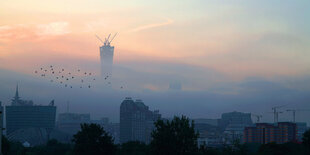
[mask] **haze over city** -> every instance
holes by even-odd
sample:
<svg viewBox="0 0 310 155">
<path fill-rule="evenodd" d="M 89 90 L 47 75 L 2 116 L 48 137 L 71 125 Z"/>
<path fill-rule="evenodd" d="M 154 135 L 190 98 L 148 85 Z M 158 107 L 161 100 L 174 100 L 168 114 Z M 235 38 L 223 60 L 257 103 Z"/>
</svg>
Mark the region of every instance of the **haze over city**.
<svg viewBox="0 0 310 155">
<path fill-rule="evenodd" d="M 112 122 L 119 122 L 119 106 L 126 96 L 141 99 L 153 110 L 158 109 L 163 117 L 169 118 L 178 115 L 184 114 L 191 118 L 220 118 L 221 114 L 225 112 L 237 111 L 263 115 L 262 121 L 273 122 L 272 107 L 284 105 L 283 110 L 290 109 L 310 109 L 310 22 L 308 18 L 310 11 L 310 2 L 306 0 L 295 1 L 283 0 L 267 1 L 269 0 L 251 1 L 240 0 L 230 1 L 190 0 L 148 1 L 137 0 L 127 1 L 101 1 L 97 0 L 81 1 L 66 1 L 56 0 L 47 2 L 36 0 L 31 2 L 24 0 L 1 1 L 0 13 L 0 99 L 4 105 L 9 105 L 15 93 L 15 88 L 18 83 L 20 98 L 28 100 L 33 100 L 35 104 L 47 105 L 54 98 L 58 113 L 66 112 L 68 101 L 70 112 L 83 113 L 90 113 L 92 118 L 109 117 Z M 114 47 L 113 74 L 111 78 L 111 87 L 99 80 L 93 81 L 91 89 L 70 89 L 35 74 L 42 67 L 47 68 L 51 65 L 71 71 L 79 69 L 93 73 L 97 80 L 100 76 L 100 57 L 99 48 L 102 44 L 95 35 L 105 38 L 111 33 L 119 33 L 111 43 Z M 309 123 L 310 115 L 309 111 L 296 113 L 296 120 Z M 279 121 L 292 121 L 292 115 L 289 111 L 279 115 Z"/>
</svg>

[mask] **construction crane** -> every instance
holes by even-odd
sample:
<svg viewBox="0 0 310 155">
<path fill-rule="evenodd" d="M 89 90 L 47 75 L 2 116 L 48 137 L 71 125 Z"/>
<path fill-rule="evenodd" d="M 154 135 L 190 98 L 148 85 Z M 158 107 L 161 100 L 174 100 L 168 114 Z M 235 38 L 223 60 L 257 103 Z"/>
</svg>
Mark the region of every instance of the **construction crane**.
<svg viewBox="0 0 310 155">
<path fill-rule="evenodd" d="M 296 112 L 299 111 L 310 111 L 310 109 L 289 109 L 285 111 L 290 112 L 292 112 L 293 116 L 293 121 L 295 124 L 296 118 L 295 120 L 296 116 Z"/>
<path fill-rule="evenodd" d="M 277 123 L 278 121 L 278 119 L 279 113 L 283 113 L 284 112 L 278 112 L 277 109 L 281 108 L 287 105 L 280 105 L 282 106 L 278 106 L 272 107 L 273 112 L 274 116 L 274 123 Z"/>
<path fill-rule="evenodd" d="M 262 118 L 262 115 L 250 114 L 255 117 L 256 117 L 257 121 L 255 122 L 259 123 L 261 118 Z"/>
<path fill-rule="evenodd" d="M 114 39 L 117 34 L 117 32 L 111 39 L 110 41 L 111 34 L 109 34 L 107 38 L 106 37 L 104 42 L 97 34 L 96 36 L 98 39 L 103 45 L 104 46 L 110 46 L 111 43 Z"/>
<path fill-rule="evenodd" d="M 106 43 L 103 41 L 102 40 L 97 34 L 96 36 L 101 43 L 104 44 Z"/>
<path fill-rule="evenodd" d="M 107 44 L 111 35 L 111 32 L 106 39 L 105 37 L 105 43 Z"/>
<path fill-rule="evenodd" d="M 114 39 L 117 34 L 117 32 L 112 38 L 109 43 L 110 44 Z"/>
</svg>

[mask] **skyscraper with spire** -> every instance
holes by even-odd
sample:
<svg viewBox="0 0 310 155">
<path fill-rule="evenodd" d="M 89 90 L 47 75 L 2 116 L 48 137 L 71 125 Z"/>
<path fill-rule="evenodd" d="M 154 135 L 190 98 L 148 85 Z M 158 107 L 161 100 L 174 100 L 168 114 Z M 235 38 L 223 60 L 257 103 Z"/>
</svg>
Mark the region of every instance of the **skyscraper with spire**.
<svg viewBox="0 0 310 155">
<path fill-rule="evenodd" d="M 97 38 L 101 41 L 103 45 L 101 46 L 100 47 L 100 52 L 101 70 L 101 76 L 105 78 L 112 76 L 113 59 L 114 55 L 114 46 L 111 46 L 111 43 L 117 34 L 116 34 L 110 39 L 111 33 L 106 39 L 105 37 L 105 41 L 102 41 L 100 37 L 97 36 Z"/>
</svg>

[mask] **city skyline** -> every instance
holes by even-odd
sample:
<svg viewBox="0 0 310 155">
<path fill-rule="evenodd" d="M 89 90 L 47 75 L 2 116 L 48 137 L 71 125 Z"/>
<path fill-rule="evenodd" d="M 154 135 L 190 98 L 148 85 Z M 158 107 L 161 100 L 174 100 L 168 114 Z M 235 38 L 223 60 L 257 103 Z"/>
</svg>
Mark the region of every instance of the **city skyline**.
<svg viewBox="0 0 310 155">
<path fill-rule="evenodd" d="M 199 118 L 218 118 L 221 113 L 232 111 L 250 112 L 264 115 L 263 121 L 273 122 L 272 107 L 276 106 L 287 105 L 283 110 L 290 109 L 310 109 L 309 100 L 310 88 L 309 29 L 310 23 L 307 17 L 309 13 L 309 1 L 292 2 L 288 1 L 259 1 L 245 2 L 240 0 L 232 2 L 228 1 L 219 2 L 198 0 L 194 1 L 153 1 L 145 2 L 138 0 L 127 2 L 118 1 L 104 2 L 93 0 L 88 2 L 80 1 L 68 1 L 64 2 L 57 0 L 47 4 L 40 1 L 31 2 L 14 0 L 1 2 L 0 11 L 0 68 L 1 94 L 0 99 L 6 106 L 10 101 L 17 82 L 22 88 L 23 99 L 30 99 L 39 104 L 47 103 L 54 98 L 61 111 L 65 111 L 68 100 L 74 112 L 89 112 L 96 118 L 102 117 L 102 109 L 113 121 L 118 120 L 118 105 L 122 99 L 129 96 L 142 99 L 152 107 L 160 109 L 164 117 L 185 114 L 190 117 Z M 52 65 L 70 70 L 77 68 L 93 72 L 95 77 L 100 75 L 100 57 L 98 49 L 101 44 L 94 35 L 104 36 L 117 31 L 119 35 L 113 43 L 114 53 L 112 89 L 108 89 L 99 80 L 94 83 L 94 87 L 88 90 L 68 90 L 59 85 L 54 85 L 34 74 L 34 70 Z M 310 122 L 305 118 L 310 117 L 309 112 L 301 112 L 296 115 L 296 120 Z M 289 111 L 280 115 L 280 120 L 292 120 L 292 115 Z"/>
<path fill-rule="evenodd" d="M 131 154 L 150 155 L 197 154 L 201 155 L 262 154 L 310 154 L 310 19 L 310 0 L 304 0 L 220 0 L 115 0 L 111 1 L 101 0 L 5 0 L 0 2 L 0 155 L 16 154 L 99 155 L 127 155 Z"/>
<path fill-rule="evenodd" d="M 191 116 L 190 118 L 195 120 L 206 119 L 213 119 L 215 120 L 220 118 L 220 115 L 223 119 L 223 113 L 240 113 L 240 112 L 245 114 L 255 123 L 268 122 L 266 123 L 287 122 L 304 122 L 308 123 L 307 118 L 302 119 L 300 113 L 309 113 L 310 109 L 305 109 L 291 108 L 296 105 L 288 104 L 279 106 L 275 106 L 277 113 L 272 112 L 260 111 L 255 111 L 257 112 L 252 111 L 233 109 L 227 108 L 227 111 L 222 111 L 224 112 L 218 111 L 217 112 L 205 113 L 208 115 L 194 116 L 190 115 L 192 114 L 187 114 L 181 111 L 176 111 L 176 113 L 170 113 L 165 115 L 164 119 L 169 119 L 175 116 L 187 115 Z M 46 102 L 44 104 L 40 103 L 34 103 L 32 99 L 26 100 L 23 97 L 19 96 L 19 88 L 16 84 L 15 91 L 15 95 L 9 100 L 10 104 L 2 104 L 2 106 L 13 106 L 20 105 L 27 106 L 40 105 L 38 106 L 45 105 L 50 105 L 51 103 L 55 104 L 54 98 L 50 103 Z M 57 114 L 66 113 L 85 113 L 85 107 L 79 110 L 79 105 L 71 104 L 70 105 L 70 101 L 67 101 L 66 104 L 56 104 L 61 107 L 57 112 Z M 112 117 L 113 123 L 119 123 L 119 117 L 115 115 L 115 111 L 112 111 L 113 115 L 109 116 L 106 112 L 98 114 L 91 111 L 87 111 L 88 115 L 93 119 L 99 119 L 107 117 L 107 118 Z M 126 96 L 124 102 L 129 98 L 131 101 L 131 97 Z M 139 97 L 136 101 L 142 101 Z M 120 115 L 119 111 L 116 113 Z M 167 110 L 163 108 L 163 111 Z M 207 110 L 206 108 L 201 110 Z M 275 121 L 275 117 L 278 116 Z M 112 91 L 108 90 L 107 92 Z M 119 106 L 118 104 L 115 106 Z M 174 91 L 171 92 L 175 93 Z"/>
</svg>

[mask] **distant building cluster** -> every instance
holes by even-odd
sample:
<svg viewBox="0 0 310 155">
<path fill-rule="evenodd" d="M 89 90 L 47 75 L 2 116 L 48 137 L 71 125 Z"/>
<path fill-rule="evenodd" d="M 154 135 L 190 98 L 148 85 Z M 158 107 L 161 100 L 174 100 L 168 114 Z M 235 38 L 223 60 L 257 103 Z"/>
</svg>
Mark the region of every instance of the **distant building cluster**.
<svg viewBox="0 0 310 155">
<path fill-rule="evenodd" d="M 158 110 L 151 111 L 148 106 L 147 107 L 141 99 L 134 100 L 129 97 L 125 98 L 120 105 L 120 123 L 111 123 L 108 118 L 104 117 L 98 120 L 92 120 L 90 114 L 86 114 L 73 113 L 68 110 L 64 113 L 60 113 L 56 122 L 56 107 L 53 100 L 47 105 L 36 105 L 31 101 L 22 100 L 19 95 L 18 87 L 16 87 L 16 91 L 10 105 L 5 107 L 5 115 L 6 123 L 5 132 L 9 140 L 19 141 L 25 146 L 31 146 L 43 144 L 49 139 L 53 138 L 66 143 L 71 143 L 72 138 L 80 129 L 81 123 L 93 123 L 98 124 L 104 128 L 113 138 L 115 143 L 125 143 L 131 141 L 139 141 L 148 144 L 151 140 L 151 133 L 154 129 L 154 122 L 162 118 Z M 193 119 L 195 124 L 195 130 L 199 132 L 198 145 L 205 145 L 209 147 L 221 147 L 224 145 L 231 145 L 234 141 L 238 140 L 242 143 L 259 143 L 264 144 L 274 142 L 280 144 L 292 141 L 301 142 L 303 133 L 308 129 L 306 123 L 281 122 L 273 123 L 253 123 L 251 117 L 251 113 L 235 112 L 223 113 L 219 119 L 209 119 L 203 118 L 197 119 Z"/>
<path fill-rule="evenodd" d="M 73 138 L 71 137 L 80 130 L 80 124 L 85 123 L 90 123 L 90 114 L 80 114 L 65 112 L 67 113 L 62 113 L 58 114 L 58 118 L 56 128 L 59 131 L 65 134 L 66 134 L 66 138 L 61 141 L 66 141 L 71 142 L 69 141 Z"/>
<path fill-rule="evenodd" d="M 5 107 L 5 111 L 6 125 L 5 130 L 7 138 L 10 140 L 21 142 L 25 146 L 31 146 L 40 145 L 46 143 L 48 140 L 53 138 L 66 143 L 71 143 L 73 135 L 77 133 L 80 129 L 80 124 L 85 123 L 95 123 L 100 125 L 108 132 L 113 136 L 115 143 L 119 143 L 119 123 L 110 123 L 108 118 L 103 118 L 99 120 L 90 120 L 90 114 L 67 113 L 61 113 L 58 115 L 58 119 L 56 122 L 56 106 L 54 106 L 54 101 L 52 101 L 47 105 L 35 105 L 32 101 L 22 100 L 19 95 L 18 87 L 17 85 L 15 95 L 12 100 L 10 105 Z"/>
<path fill-rule="evenodd" d="M 199 131 L 200 135 L 198 139 L 198 145 L 205 145 L 209 147 L 219 147 L 225 145 L 231 145 L 234 141 L 238 140 L 242 143 L 259 143 L 264 144 L 272 142 L 279 143 L 279 144 L 292 141 L 302 141 L 302 135 L 307 129 L 306 123 L 278 122 L 280 123 L 259 123 L 253 124 L 250 113 L 232 112 L 227 113 L 223 113 L 220 119 L 194 119 L 195 123 L 195 127 L 197 131 Z"/>
<path fill-rule="evenodd" d="M 243 133 L 245 127 L 248 127 L 253 125 L 253 123 L 251 119 L 251 113 L 231 112 L 229 113 L 223 113 L 220 119 L 194 119 L 195 125 L 196 130 L 200 132 L 200 136 L 198 139 L 198 144 L 201 145 L 206 145 L 212 147 L 223 146 L 221 145 L 231 144 L 234 140 L 241 139 L 242 139 Z"/>
<path fill-rule="evenodd" d="M 110 123 L 108 118 L 102 118 L 99 120 L 91 120 L 90 115 L 91 114 L 85 114 L 71 113 L 67 112 L 65 113 L 60 113 L 58 116 L 58 120 L 56 124 L 56 130 L 64 134 L 66 136 L 64 137 L 58 137 L 59 140 L 65 142 L 70 143 L 73 136 L 75 134 L 81 129 L 80 125 L 84 123 L 94 123 L 99 125 L 103 127 L 114 139 L 114 143 L 119 143 L 119 124 L 117 123 Z"/>
</svg>

